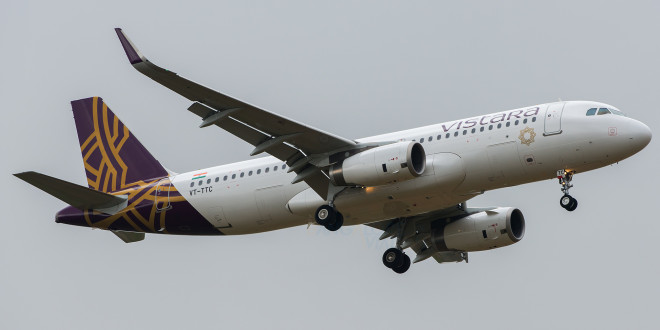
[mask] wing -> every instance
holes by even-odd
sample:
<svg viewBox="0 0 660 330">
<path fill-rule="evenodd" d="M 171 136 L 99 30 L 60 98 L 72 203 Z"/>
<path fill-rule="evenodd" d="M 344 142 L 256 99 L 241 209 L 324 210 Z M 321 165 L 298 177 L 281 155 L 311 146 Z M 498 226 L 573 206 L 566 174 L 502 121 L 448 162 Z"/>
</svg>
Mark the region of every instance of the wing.
<svg viewBox="0 0 660 330">
<path fill-rule="evenodd" d="M 435 248 L 433 243 L 431 234 L 432 230 L 432 222 L 438 220 L 455 220 L 476 213 L 495 209 L 494 207 L 482 208 L 467 208 L 465 202 L 456 206 L 404 219 L 391 219 L 368 224 L 366 225 L 384 231 L 379 239 L 394 238 L 401 239 L 401 246 L 403 249 L 410 248 L 415 252 L 416 256 L 412 262 L 415 263 L 422 261 L 428 258 L 432 257 L 439 263 L 468 261 L 467 252 L 457 251 L 440 251 Z"/>
<path fill-rule="evenodd" d="M 213 125 L 220 127 L 254 146 L 251 156 L 265 152 L 287 163 L 290 171 L 294 171 L 298 174 L 293 183 L 304 181 L 325 199 L 328 193 L 329 180 L 322 170 L 329 162 L 330 156 L 336 153 L 366 147 L 351 140 L 331 134 L 248 104 L 208 88 L 184 78 L 171 71 L 162 68 L 147 60 L 125 35 L 121 29 L 117 28 L 116 32 L 130 62 L 134 68 L 157 82 L 194 102 L 188 110 L 202 118 L 201 128 Z"/>
</svg>

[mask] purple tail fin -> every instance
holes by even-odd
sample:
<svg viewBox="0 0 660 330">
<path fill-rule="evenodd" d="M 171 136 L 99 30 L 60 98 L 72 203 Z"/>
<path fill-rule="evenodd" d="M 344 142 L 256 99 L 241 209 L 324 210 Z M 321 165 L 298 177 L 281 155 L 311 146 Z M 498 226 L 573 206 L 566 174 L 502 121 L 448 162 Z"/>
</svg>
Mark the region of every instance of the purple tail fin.
<svg viewBox="0 0 660 330">
<path fill-rule="evenodd" d="M 119 119 L 107 106 L 100 97 L 92 97 L 71 102 L 89 187 L 102 192 L 111 192 L 121 190 L 136 185 L 141 181 L 168 176 L 167 172 L 162 166 L 147 150 Z"/>
</svg>

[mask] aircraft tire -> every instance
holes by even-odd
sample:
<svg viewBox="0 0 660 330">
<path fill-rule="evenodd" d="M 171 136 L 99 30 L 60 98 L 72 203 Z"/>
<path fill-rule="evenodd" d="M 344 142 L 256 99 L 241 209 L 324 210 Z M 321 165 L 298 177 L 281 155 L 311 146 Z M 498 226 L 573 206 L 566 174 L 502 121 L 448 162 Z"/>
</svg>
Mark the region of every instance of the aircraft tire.
<svg viewBox="0 0 660 330">
<path fill-rule="evenodd" d="M 578 204 L 578 201 L 576 199 L 572 198 L 572 202 L 567 209 L 569 211 L 573 211 L 577 208 Z"/>
<path fill-rule="evenodd" d="M 334 208 L 328 205 L 322 205 L 316 210 L 315 215 L 315 219 L 318 225 L 325 226 L 331 224 L 335 222 L 336 212 Z"/>
<path fill-rule="evenodd" d="M 392 268 L 395 273 L 401 274 L 405 273 L 410 267 L 411 266 L 411 262 L 410 257 L 405 254 L 403 254 L 403 263 L 400 267 Z"/>
<path fill-rule="evenodd" d="M 404 263 L 405 259 L 402 251 L 396 248 L 391 248 L 386 250 L 382 258 L 383 264 L 387 267 L 392 269 L 397 268 L 401 268 Z"/>
<path fill-rule="evenodd" d="M 563 208 L 568 210 L 571 205 L 573 204 L 574 199 L 572 196 L 565 194 L 567 195 L 563 195 L 560 199 L 560 206 Z"/>
<path fill-rule="evenodd" d="M 342 227 L 344 221 L 343 216 L 340 212 L 336 212 L 335 215 L 335 220 L 331 223 L 325 224 L 325 228 L 330 231 L 336 231 Z"/>
</svg>

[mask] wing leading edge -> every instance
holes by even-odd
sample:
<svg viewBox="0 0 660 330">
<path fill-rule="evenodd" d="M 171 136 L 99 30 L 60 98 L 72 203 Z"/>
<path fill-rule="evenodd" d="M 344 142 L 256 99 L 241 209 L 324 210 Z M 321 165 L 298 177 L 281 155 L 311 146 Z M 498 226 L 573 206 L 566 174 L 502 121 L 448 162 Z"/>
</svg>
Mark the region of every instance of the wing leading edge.
<svg viewBox="0 0 660 330">
<path fill-rule="evenodd" d="M 331 134 L 248 104 L 186 79 L 171 71 L 162 68 L 152 63 L 137 49 L 120 28 L 115 29 L 129 61 L 135 69 L 157 82 L 194 102 L 187 110 L 202 118 L 201 127 L 215 125 L 229 132 L 254 146 L 253 155 L 265 152 L 287 163 L 290 169 L 298 174 L 293 183 L 304 181 L 325 200 L 331 183 L 322 169 L 329 165 L 329 156 L 336 153 L 366 147 L 351 140 Z"/>
</svg>

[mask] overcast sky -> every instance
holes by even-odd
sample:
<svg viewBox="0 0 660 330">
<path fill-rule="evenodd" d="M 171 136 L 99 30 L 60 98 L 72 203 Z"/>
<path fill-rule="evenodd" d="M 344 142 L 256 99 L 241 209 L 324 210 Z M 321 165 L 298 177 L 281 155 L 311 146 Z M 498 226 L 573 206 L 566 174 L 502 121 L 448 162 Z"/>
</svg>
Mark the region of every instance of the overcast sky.
<svg viewBox="0 0 660 330">
<path fill-rule="evenodd" d="M 199 119 L 186 110 L 190 102 L 138 73 L 129 64 L 112 28 L 121 27 L 143 53 L 157 64 L 233 97 L 342 136 L 356 138 L 557 100 L 593 100 L 611 104 L 649 125 L 658 137 L 660 94 L 660 2 L 551 1 L 539 6 L 526 1 L 362 1 L 269 1 L 152 1 L 4 1 L 0 13 L 0 88 L 1 122 L 0 201 L 5 212 L 0 218 L 0 329 L 234 329 L 238 328 L 321 329 L 351 328 L 370 329 L 657 329 L 659 286 L 657 192 L 658 144 L 655 140 L 641 153 L 616 165 L 575 176 L 571 192 L 581 203 L 572 214 L 559 207 L 560 188 L 555 179 L 491 192 L 470 201 L 471 206 L 518 206 L 528 220 L 525 238 L 515 245 L 487 252 L 470 253 L 470 264 L 438 264 L 431 260 L 413 265 L 405 275 L 398 275 L 382 266 L 381 255 L 394 241 L 378 241 L 379 232 L 363 226 L 345 227 L 335 233 L 301 227 L 254 235 L 226 237 L 148 236 L 142 243 L 125 244 L 109 232 L 54 223 L 54 214 L 66 205 L 10 175 L 30 169 L 84 185 L 85 178 L 69 101 L 99 95 L 164 166 L 182 172 L 247 159 L 252 147 L 219 129 L 198 129 Z"/>
</svg>

